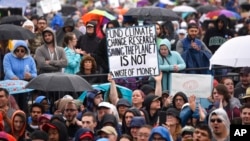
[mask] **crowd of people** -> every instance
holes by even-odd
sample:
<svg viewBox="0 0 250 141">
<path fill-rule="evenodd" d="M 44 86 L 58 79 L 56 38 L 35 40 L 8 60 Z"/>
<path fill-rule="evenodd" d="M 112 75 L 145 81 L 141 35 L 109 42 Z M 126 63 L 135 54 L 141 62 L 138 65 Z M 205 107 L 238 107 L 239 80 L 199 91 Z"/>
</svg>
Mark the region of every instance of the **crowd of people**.
<svg viewBox="0 0 250 141">
<path fill-rule="evenodd" d="M 110 83 L 110 87 L 107 92 L 97 89 L 87 91 L 83 102 L 69 94 L 61 97 L 54 102 L 41 91 L 35 90 L 36 95 L 26 111 L 15 96 L 11 95 L 6 88 L 0 88 L 0 140 L 15 141 L 22 141 L 26 140 L 41 141 L 135 141 L 230 141 L 230 125 L 250 125 L 250 67 L 239 68 L 239 82 L 232 78 L 225 75 L 233 69 L 209 70 L 209 59 L 223 43 L 232 38 L 249 34 L 250 18 L 241 19 L 244 25 L 240 30 L 236 31 L 229 22 L 241 22 L 231 20 L 225 15 L 219 15 L 217 20 L 201 23 L 198 17 L 205 13 L 191 13 L 177 21 L 144 21 L 144 25 L 153 24 L 156 28 L 156 35 L 155 39 L 157 44 L 160 74 L 155 76 L 124 78 L 115 79 L 109 72 L 109 66 L 113 63 L 108 61 L 106 36 L 104 31 L 110 28 L 121 28 L 139 25 L 137 19 L 124 16 L 122 19 L 116 9 L 110 9 L 119 18 L 110 21 L 103 25 L 94 20 L 83 21 L 83 15 L 95 8 L 94 1 L 88 0 L 81 8 L 70 15 L 63 17 L 59 13 L 46 14 L 42 16 L 26 13 L 27 20 L 19 25 L 35 33 L 35 38 L 27 40 L 0 40 L 1 70 L 0 80 L 22 80 L 29 81 L 44 73 L 65 73 L 83 76 L 90 84 Z M 213 88 L 208 99 L 211 103 L 209 107 L 203 107 L 194 94 L 190 96 L 181 91 L 174 94 L 169 93 L 171 81 L 170 76 L 172 72 L 179 73 L 218 75 L 226 76 L 214 79 Z M 212 4 L 218 8 L 231 10 L 235 12 L 239 12 L 235 5 L 231 6 L 227 3 L 223 4 L 220 0 L 216 0 L 212 2 L 202 2 Z M 121 85 L 132 90 L 132 95 L 125 99 L 116 85 Z M 163 6 L 163 4 L 149 3 L 155 1 L 149 1 L 147 5 Z M 174 5 L 164 5 L 165 9 Z M 187 69 L 189 68 L 208 68 L 206 69 Z M 184 3 L 179 1 L 179 5 Z M 107 93 L 107 98 L 103 96 Z"/>
</svg>

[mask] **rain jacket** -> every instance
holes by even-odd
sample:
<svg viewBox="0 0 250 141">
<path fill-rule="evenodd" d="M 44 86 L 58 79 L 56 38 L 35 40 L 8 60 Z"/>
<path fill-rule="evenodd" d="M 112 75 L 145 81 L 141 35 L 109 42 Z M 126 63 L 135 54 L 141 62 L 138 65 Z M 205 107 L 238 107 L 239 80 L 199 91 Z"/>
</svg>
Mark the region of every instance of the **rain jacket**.
<svg viewBox="0 0 250 141">
<path fill-rule="evenodd" d="M 81 59 L 82 58 L 80 54 L 78 54 L 73 50 L 68 47 L 64 48 L 64 49 L 68 62 L 68 64 L 64 70 L 65 73 L 72 74 L 77 74 L 75 73 L 79 72 L 80 65 Z"/>
<path fill-rule="evenodd" d="M 178 52 L 174 51 L 171 51 L 171 44 L 169 40 L 167 39 L 163 39 L 160 44 L 159 49 L 158 61 L 160 70 L 163 72 L 162 81 L 162 89 L 164 90 L 168 90 L 169 86 L 169 79 L 170 71 L 171 73 L 174 69 L 174 65 L 178 65 L 179 70 L 182 70 L 186 68 L 186 65 L 184 61 Z M 163 45 L 167 46 L 169 51 L 169 55 L 165 57 L 160 54 L 160 46 Z"/>
<path fill-rule="evenodd" d="M 37 75 L 37 71 L 35 62 L 33 58 L 31 57 L 29 48 L 28 47 L 26 42 L 22 40 L 17 40 L 12 51 L 13 52 L 7 53 L 4 57 L 3 64 L 5 76 L 4 80 L 10 80 L 14 77 L 18 77 L 20 80 L 24 80 L 24 76 L 25 72 L 29 72 L 30 73 L 32 78 L 35 78 Z M 25 56 L 22 58 L 21 59 L 16 57 L 15 52 L 14 54 L 15 50 L 20 46 L 21 46 L 25 48 L 27 52 Z"/>
<path fill-rule="evenodd" d="M 79 39 L 77 43 L 76 48 L 79 48 L 83 50 L 84 51 L 86 51 L 86 53 L 90 53 L 90 54 L 94 52 L 98 49 L 98 47 L 100 40 L 96 35 L 96 24 L 93 22 L 91 21 L 86 24 L 90 23 L 94 25 L 94 33 L 92 34 L 90 34 L 86 32 L 86 34 L 79 37 Z M 105 53 L 104 51 L 103 53 Z"/>
<path fill-rule="evenodd" d="M 172 137 L 169 130 L 167 128 L 162 126 L 158 126 L 158 127 L 153 128 L 150 135 L 149 140 L 149 141 L 153 141 L 153 138 L 154 134 L 158 134 L 162 136 L 161 137 L 165 139 L 165 141 L 173 141 Z"/>
<path fill-rule="evenodd" d="M 212 53 L 213 55 L 217 49 L 226 41 L 230 38 L 234 37 L 233 33 L 228 29 L 227 28 L 229 19 L 226 16 L 222 15 L 218 17 L 215 24 L 215 28 L 212 29 L 207 31 L 203 39 L 203 41 L 211 51 Z M 223 22 L 223 26 L 222 29 L 219 29 L 218 26 L 218 22 L 221 21 Z"/>
<path fill-rule="evenodd" d="M 80 36 L 83 35 L 82 32 L 81 32 L 77 29 L 75 28 L 75 24 L 73 19 L 71 18 L 67 18 L 64 24 L 64 26 L 56 31 L 56 37 L 57 43 L 58 45 L 63 47 L 63 43 L 65 34 L 66 34 L 65 29 L 65 27 L 71 27 L 72 30 L 70 31 L 73 32 L 75 34 L 77 39 L 79 39 Z"/>
<path fill-rule="evenodd" d="M 54 45 L 55 49 L 54 58 L 51 58 L 51 56 L 47 46 L 46 43 L 38 48 L 37 49 L 34 57 L 37 63 L 38 70 L 39 74 L 43 73 L 58 72 L 62 72 L 62 68 L 66 67 L 67 65 L 67 59 L 64 51 L 62 47 L 57 46 L 55 33 L 54 32 L 51 28 L 48 27 L 42 32 L 43 36 L 45 32 L 49 32 L 53 33 L 54 39 Z M 48 64 L 45 63 L 47 62 L 44 62 L 48 60 L 50 60 L 50 63 Z"/>
<path fill-rule="evenodd" d="M 24 140 L 26 128 L 26 115 L 22 110 L 18 110 L 14 112 L 11 119 L 11 123 L 14 123 L 14 119 L 17 115 L 18 116 L 22 117 L 22 119 L 24 123 L 22 127 L 17 136 L 18 136 L 18 140 L 16 141 L 20 141 Z M 17 133 L 16 132 L 14 128 L 14 124 L 11 124 L 11 133 L 13 136 Z"/>
</svg>

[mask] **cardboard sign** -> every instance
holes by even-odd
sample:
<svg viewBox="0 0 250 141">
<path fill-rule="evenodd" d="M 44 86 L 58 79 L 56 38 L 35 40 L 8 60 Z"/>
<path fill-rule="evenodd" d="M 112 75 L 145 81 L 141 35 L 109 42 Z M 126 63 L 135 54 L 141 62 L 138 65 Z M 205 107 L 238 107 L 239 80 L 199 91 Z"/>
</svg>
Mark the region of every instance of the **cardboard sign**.
<svg viewBox="0 0 250 141">
<path fill-rule="evenodd" d="M 106 36 L 107 34 L 107 43 L 109 62 L 110 71 L 114 78 L 130 77 L 145 76 L 159 75 L 158 57 L 157 56 L 158 54 L 156 40 L 156 30 L 154 24 L 149 26 L 139 26 L 135 27 L 119 28 L 107 29 Z"/>
<path fill-rule="evenodd" d="M 206 98 L 210 96 L 212 92 L 212 87 L 213 77 L 210 75 L 191 74 L 173 73 L 171 75 L 170 94 L 170 95 L 174 95 L 178 92 L 182 91 L 183 92 L 189 97 L 189 96 L 194 94 L 197 98 Z"/>
<path fill-rule="evenodd" d="M 40 0 L 40 5 L 44 14 L 50 13 L 51 12 L 55 12 L 61 10 L 61 4 L 60 0 L 42 0 L 41 2 Z"/>
</svg>

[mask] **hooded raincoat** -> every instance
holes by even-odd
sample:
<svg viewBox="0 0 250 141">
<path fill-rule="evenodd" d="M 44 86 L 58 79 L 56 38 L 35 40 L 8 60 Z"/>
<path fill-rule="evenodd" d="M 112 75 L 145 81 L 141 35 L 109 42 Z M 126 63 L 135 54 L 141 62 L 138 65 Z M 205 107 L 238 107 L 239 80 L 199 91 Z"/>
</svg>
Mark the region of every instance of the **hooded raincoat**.
<svg viewBox="0 0 250 141">
<path fill-rule="evenodd" d="M 12 51 L 4 56 L 3 64 L 5 76 L 4 80 L 10 80 L 14 78 L 14 77 L 18 77 L 20 80 L 24 80 L 25 71 L 31 74 L 31 78 L 35 78 L 37 75 L 36 63 L 30 54 L 30 51 L 28 47 L 26 42 L 22 40 L 17 40 Z M 20 46 L 25 48 L 26 52 L 25 56 L 22 58 L 17 58 L 15 51 Z"/>
<path fill-rule="evenodd" d="M 177 65 L 179 69 L 179 71 L 185 69 L 186 67 L 186 65 L 184 61 L 179 53 L 175 51 L 171 51 L 171 44 L 169 40 L 167 39 L 163 39 L 160 44 L 159 49 L 158 61 L 159 63 L 159 69 L 163 72 L 162 81 L 162 89 L 164 90 L 168 90 L 169 88 L 169 77 L 170 73 L 174 71 L 174 65 Z M 169 53 L 167 56 L 163 56 L 160 52 L 160 49 L 162 45 L 163 45 L 167 46 Z"/>
</svg>

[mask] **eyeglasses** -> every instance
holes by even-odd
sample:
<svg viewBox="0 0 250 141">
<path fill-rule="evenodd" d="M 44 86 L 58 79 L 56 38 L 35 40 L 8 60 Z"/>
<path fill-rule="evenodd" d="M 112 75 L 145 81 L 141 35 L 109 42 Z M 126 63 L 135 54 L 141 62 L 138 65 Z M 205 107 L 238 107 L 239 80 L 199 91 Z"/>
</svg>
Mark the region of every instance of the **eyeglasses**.
<svg viewBox="0 0 250 141">
<path fill-rule="evenodd" d="M 25 50 L 23 49 L 16 49 L 15 52 L 18 52 L 25 53 Z"/>
<path fill-rule="evenodd" d="M 65 109 L 66 112 L 72 112 L 76 111 L 76 109 Z"/>
<path fill-rule="evenodd" d="M 212 119 L 209 121 L 213 123 L 217 121 L 217 123 L 221 123 L 223 121 L 220 119 Z"/>
</svg>

